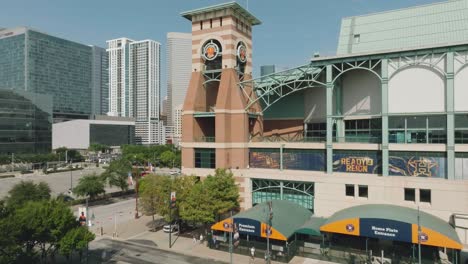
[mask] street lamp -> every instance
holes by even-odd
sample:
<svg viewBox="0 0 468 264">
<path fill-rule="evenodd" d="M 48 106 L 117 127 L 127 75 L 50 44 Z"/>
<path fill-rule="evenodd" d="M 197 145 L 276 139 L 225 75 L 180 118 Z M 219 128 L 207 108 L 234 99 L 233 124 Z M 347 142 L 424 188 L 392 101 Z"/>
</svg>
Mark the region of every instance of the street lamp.
<svg viewBox="0 0 468 264">
<path fill-rule="evenodd" d="M 138 219 L 138 193 L 139 185 L 138 178 L 139 174 L 138 167 L 136 161 L 135 161 L 132 166 L 134 178 L 135 184 L 135 219 Z"/>
</svg>

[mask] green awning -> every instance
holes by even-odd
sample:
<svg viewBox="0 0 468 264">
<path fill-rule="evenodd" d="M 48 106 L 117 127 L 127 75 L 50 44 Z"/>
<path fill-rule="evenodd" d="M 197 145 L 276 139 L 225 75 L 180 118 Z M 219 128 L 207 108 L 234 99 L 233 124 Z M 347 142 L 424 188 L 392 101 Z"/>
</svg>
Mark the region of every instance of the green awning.
<svg viewBox="0 0 468 264">
<path fill-rule="evenodd" d="M 292 202 L 284 200 L 272 200 L 272 208 L 273 216 L 271 222 L 271 226 L 273 230 L 269 238 L 286 241 L 293 236 L 297 229 L 303 226 L 305 222 L 311 219 L 312 214 L 309 210 L 302 206 Z M 245 211 L 241 212 L 233 217 L 234 223 L 240 232 L 261 237 L 266 237 L 266 226 L 268 222 L 269 214 L 269 207 L 268 203 L 261 203 Z M 228 218 L 215 224 L 211 227 L 213 230 L 226 231 L 230 230 L 228 226 L 232 223 L 232 219 Z"/>
<path fill-rule="evenodd" d="M 422 244 L 426 245 L 451 248 L 456 249 L 461 249 L 462 245 L 454 228 L 447 222 L 433 215 L 420 211 L 411 208 L 386 204 L 372 204 L 368 205 L 363 205 L 347 208 L 332 215 L 320 228 L 321 232 L 338 233 L 349 235 L 369 237 L 414 243 L 418 243 L 418 229 L 421 229 L 420 239 Z"/>
<path fill-rule="evenodd" d="M 300 228 L 296 230 L 296 233 L 309 235 L 314 236 L 321 236 L 320 228 L 327 220 L 326 218 L 316 217 L 311 217 L 310 219 L 303 224 Z"/>
</svg>

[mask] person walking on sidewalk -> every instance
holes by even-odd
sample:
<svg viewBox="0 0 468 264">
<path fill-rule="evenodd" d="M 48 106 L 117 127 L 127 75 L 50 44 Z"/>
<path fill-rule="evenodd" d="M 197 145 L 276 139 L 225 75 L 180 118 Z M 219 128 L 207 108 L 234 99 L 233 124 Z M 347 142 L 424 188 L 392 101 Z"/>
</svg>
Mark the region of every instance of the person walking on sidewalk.
<svg viewBox="0 0 468 264">
<path fill-rule="evenodd" d="M 250 248 L 251 258 L 254 263 L 255 259 L 255 248 L 253 245 L 251 249 Z"/>
</svg>

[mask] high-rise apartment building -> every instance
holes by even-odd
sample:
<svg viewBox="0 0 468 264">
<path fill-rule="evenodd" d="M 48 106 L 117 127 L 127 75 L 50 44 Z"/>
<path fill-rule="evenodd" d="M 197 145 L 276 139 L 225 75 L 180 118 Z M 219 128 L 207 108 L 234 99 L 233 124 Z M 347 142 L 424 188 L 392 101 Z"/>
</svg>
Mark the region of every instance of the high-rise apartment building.
<svg viewBox="0 0 468 264">
<path fill-rule="evenodd" d="M 130 104 L 129 95 L 129 66 L 128 68 L 129 60 L 129 45 L 133 40 L 125 38 L 116 39 L 107 41 L 108 45 L 107 49 L 109 61 L 109 115 L 117 116 L 130 117 L 129 109 L 130 110 L 129 102 Z"/>
<path fill-rule="evenodd" d="M 160 43 L 150 40 L 135 41 L 127 38 L 120 38 L 107 41 L 108 45 L 109 63 L 109 115 L 135 118 L 135 142 L 138 144 L 165 144 L 165 134 L 163 125 L 159 118 L 160 112 Z"/>
<path fill-rule="evenodd" d="M 20 90 L 53 96 L 53 116 L 55 121 L 80 118 L 88 119 L 93 112 L 93 79 L 100 79 L 106 82 L 105 77 L 99 77 L 103 70 L 97 69 L 98 65 L 93 63 L 93 52 L 99 50 L 97 48 L 60 38 L 25 27 L 19 27 L 0 30 L 0 88 Z"/>
<path fill-rule="evenodd" d="M 181 114 L 181 111 L 189 82 L 191 73 L 192 53 L 191 47 L 192 43 L 192 37 L 190 33 L 185 33 L 169 32 L 167 35 L 167 86 L 168 102 L 167 113 L 168 125 L 173 127 L 173 142 L 177 144 L 180 140 L 181 134 L 180 130 L 181 124 L 181 116 L 176 117 L 177 113 Z M 179 112 L 175 110 L 179 108 Z M 177 119 L 179 123 L 175 123 Z"/>
<path fill-rule="evenodd" d="M 152 40 L 133 41 L 129 46 L 129 93 L 130 107 L 129 112 L 136 120 L 136 142 L 142 144 L 164 144 L 165 140 L 164 130 L 162 122 L 159 120 L 160 108 L 160 43 Z"/>
<path fill-rule="evenodd" d="M 109 74 L 108 69 L 108 55 L 106 49 L 96 46 L 92 46 L 92 114 L 97 115 L 103 115 L 107 114 L 109 107 L 109 85 L 108 78 Z"/>
</svg>

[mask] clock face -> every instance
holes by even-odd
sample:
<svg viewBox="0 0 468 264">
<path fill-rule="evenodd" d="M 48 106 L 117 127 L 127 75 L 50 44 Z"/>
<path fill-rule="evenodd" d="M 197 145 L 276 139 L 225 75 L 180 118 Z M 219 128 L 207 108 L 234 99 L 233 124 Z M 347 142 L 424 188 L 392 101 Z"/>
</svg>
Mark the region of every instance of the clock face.
<svg viewBox="0 0 468 264">
<path fill-rule="evenodd" d="M 203 53 L 202 55 L 205 60 L 209 60 L 210 61 L 216 59 L 219 54 L 219 48 L 217 44 L 211 41 L 207 43 L 206 43 L 203 48 Z"/>
<path fill-rule="evenodd" d="M 237 52 L 237 56 L 239 61 L 243 63 L 245 63 L 247 59 L 247 53 L 246 46 L 242 42 L 238 45 Z"/>
</svg>

